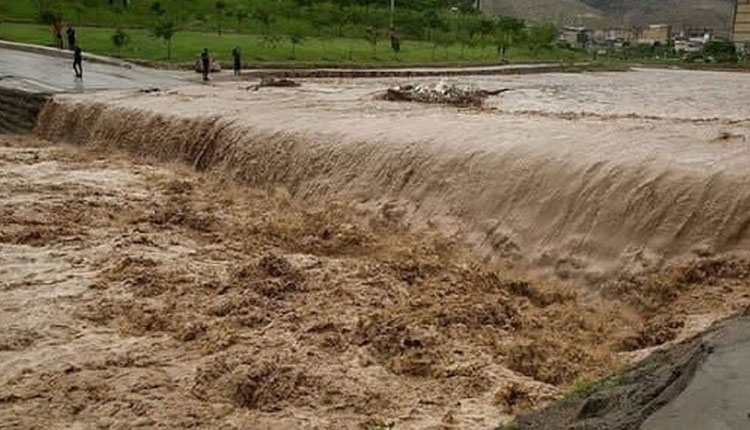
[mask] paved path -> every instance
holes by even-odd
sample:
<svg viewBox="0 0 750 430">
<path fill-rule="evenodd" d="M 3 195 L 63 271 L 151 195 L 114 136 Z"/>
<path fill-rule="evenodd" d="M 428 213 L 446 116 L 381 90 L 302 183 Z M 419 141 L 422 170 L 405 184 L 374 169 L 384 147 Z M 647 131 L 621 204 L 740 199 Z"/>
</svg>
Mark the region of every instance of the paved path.
<svg viewBox="0 0 750 430">
<path fill-rule="evenodd" d="M 91 61 L 84 60 L 84 81 L 76 80 L 72 68 L 72 53 L 47 47 L 0 41 L 0 86 L 31 91 L 60 92 L 80 92 L 113 89 L 136 89 L 148 87 L 168 88 L 183 85 L 190 82 L 199 84 L 199 75 L 188 71 L 158 70 L 131 65 L 124 67 L 125 62 L 105 57 L 91 56 Z M 242 80 L 252 80 L 268 75 L 304 78 L 324 78 L 328 77 L 345 78 L 454 76 L 542 73 L 558 72 L 566 68 L 562 64 L 548 63 L 455 68 L 408 68 L 390 69 L 386 68 L 364 69 L 243 69 Z M 212 79 L 218 81 L 237 80 L 230 72 L 212 75 Z M 576 65 L 585 66 L 585 62 Z"/>
<path fill-rule="evenodd" d="M 182 85 L 191 79 L 197 81 L 191 74 L 182 72 L 155 70 L 134 66 L 129 68 L 111 64 L 92 63 L 84 60 L 84 80 L 76 80 L 72 67 L 72 58 L 65 58 L 11 49 L 0 48 L 0 86 L 31 91 L 56 92 L 79 92 L 112 89 L 137 89 L 151 87 L 167 88 Z"/>
<path fill-rule="evenodd" d="M 642 430 L 745 430 L 750 429 L 750 318 L 746 317 L 738 320 L 720 334 L 714 344 L 714 351 L 700 367 L 687 388 L 666 406 L 655 413 L 643 424 Z"/>
</svg>

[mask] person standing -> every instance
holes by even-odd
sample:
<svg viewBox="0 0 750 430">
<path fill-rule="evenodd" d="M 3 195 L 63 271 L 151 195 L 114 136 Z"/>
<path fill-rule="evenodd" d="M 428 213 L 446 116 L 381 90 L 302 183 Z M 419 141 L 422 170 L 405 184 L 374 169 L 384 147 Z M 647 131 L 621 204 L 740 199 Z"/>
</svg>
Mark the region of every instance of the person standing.
<svg viewBox="0 0 750 430">
<path fill-rule="evenodd" d="M 77 78 L 81 80 L 83 76 L 82 63 L 82 51 L 80 47 L 76 46 L 74 50 L 73 68 Z"/>
<path fill-rule="evenodd" d="M 233 64 L 234 74 L 235 76 L 239 76 L 241 72 L 241 56 L 240 51 L 238 47 L 236 47 L 232 50 Z"/>
<path fill-rule="evenodd" d="M 392 50 L 396 53 L 400 53 L 400 38 L 393 32 L 392 31 L 390 36 L 391 42 L 391 46 Z"/>
<path fill-rule="evenodd" d="M 64 49 L 63 42 L 62 32 L 63 26 L 62 22 L 58 20 L 56 20 L 53 24 L 53 29 L 55 37 L 56 45 L 57 49 Z"/>
<path fill-rule="evenodd" d="M 201 54 L 201 62 L 203 78 L 204 82 L 209 80 L 210 66 L 211 68 L 209 52 L 207 48 L 204 48 Z"/>
<path fill-rule="evenodd" d="M 76 46 L 76 33 L 72 26 L 68 24 L 68 27 L 66 31 L 68 43 L 68 49 L 70 50 L 74 50 Z"/>
</svg>

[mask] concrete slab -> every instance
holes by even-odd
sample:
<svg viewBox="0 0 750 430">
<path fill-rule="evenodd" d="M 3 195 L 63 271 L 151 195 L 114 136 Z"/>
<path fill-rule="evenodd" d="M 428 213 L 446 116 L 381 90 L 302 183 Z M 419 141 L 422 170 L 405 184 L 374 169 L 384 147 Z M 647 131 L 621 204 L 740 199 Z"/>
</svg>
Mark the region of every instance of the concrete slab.
<svg viewBox="0 0 750 430">
<path fill-rule="evenodd" d="M 683 392 L 664 407 L 649 417 L 642 426 L 641 430 L 745 430 L 750 429 L 750 317 L 738 320 L 724 331 L 720 332 L 713 343 L 713 352 L 697 370 L 692 380 Z"/>
</svg>

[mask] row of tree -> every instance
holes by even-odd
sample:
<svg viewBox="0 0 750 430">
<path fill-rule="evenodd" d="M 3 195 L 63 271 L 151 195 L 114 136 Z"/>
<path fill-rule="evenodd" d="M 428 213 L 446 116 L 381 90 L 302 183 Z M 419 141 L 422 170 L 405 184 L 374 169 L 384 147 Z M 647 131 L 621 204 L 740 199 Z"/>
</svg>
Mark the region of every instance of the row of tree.
<svg viewBox="0 0 750 430">
<path fill-rule="evenodd" d="M 130 0 L 31 0 L 39 3 L 40 17 L 45 20 L 57 19 L 64 9 L 76 11 L 78 22 L 83 23 L 84 11 L 93 17 L 92 10 L 107 7 L 119 29 L 136 18 L 138 24 L 148 26 L 155 36 L 163 40 L 171 58 L 171 41 L 176 32 L 187 29 L 216 31 L 221 36 L 225 31 L 259 33 L 270 45 L 287 36 L 294 48 L 307 37 L 326 38 L 334 37 L 362 39 L 376 47 L 380 40 L 391 38 L 398 40 L 406 39 L 430 41 L 434 52 L 438 46 L 460 44 L 462 48 L 477 46 L 495 46 L 499 56 L 504 56 L 509 46 L 523 44 L 535 53 L 551 43 L 556 35 L 556 28 L 550 24 L 528 26 L 521 20 L 503 17 L 487 17 L 474 9 L 472 0 L 400 0 L 393 16 L 388 7 L 388 0 Z M 118 41 L 122 40 L 123 30 L 118 30 Z M 103 22 L 91 22 L 100 26 Z"/>
</svg>

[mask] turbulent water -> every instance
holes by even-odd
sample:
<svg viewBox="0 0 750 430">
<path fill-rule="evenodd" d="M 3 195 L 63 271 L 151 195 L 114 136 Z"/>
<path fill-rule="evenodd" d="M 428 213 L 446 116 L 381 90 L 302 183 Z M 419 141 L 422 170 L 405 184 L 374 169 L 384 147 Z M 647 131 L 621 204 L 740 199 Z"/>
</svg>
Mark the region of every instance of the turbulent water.
<svg viewBox="0 0 750 430">
<path fill-rule="evenodd" d="M 562 276 L 588 275 L 596 278 L 616 270 L 636 271 L 657 267 L 673 257 L 741 250 L 750 245 L 750 177 L 746 167 L 750 162 L 747 128 L 750 123 L 749 88 L 744 74 L 639 70 L 635 72 L 568 75 L 558 74 L 461 80 L 490 89 L 509 87 L 514 90 L 490 100 L 482 111 L 379 101 L 373 95 L 395 81 L 385 80 L 305 82 L 301 88 L 265 88 L 255 93 L 236 83 L 197 87 L 147 94 L 126 92 L 57 97 L 43 112 L 36 132 L 44 138 L 87 144 L 106 144 L 162 159 L 180 159 L 200 168 L 255 185 L 285 186 L 299 199 L 345 199 L 420 223 L 432 222 L 459 233 L 486 255 L 550 269 Z"/>
</svg>

